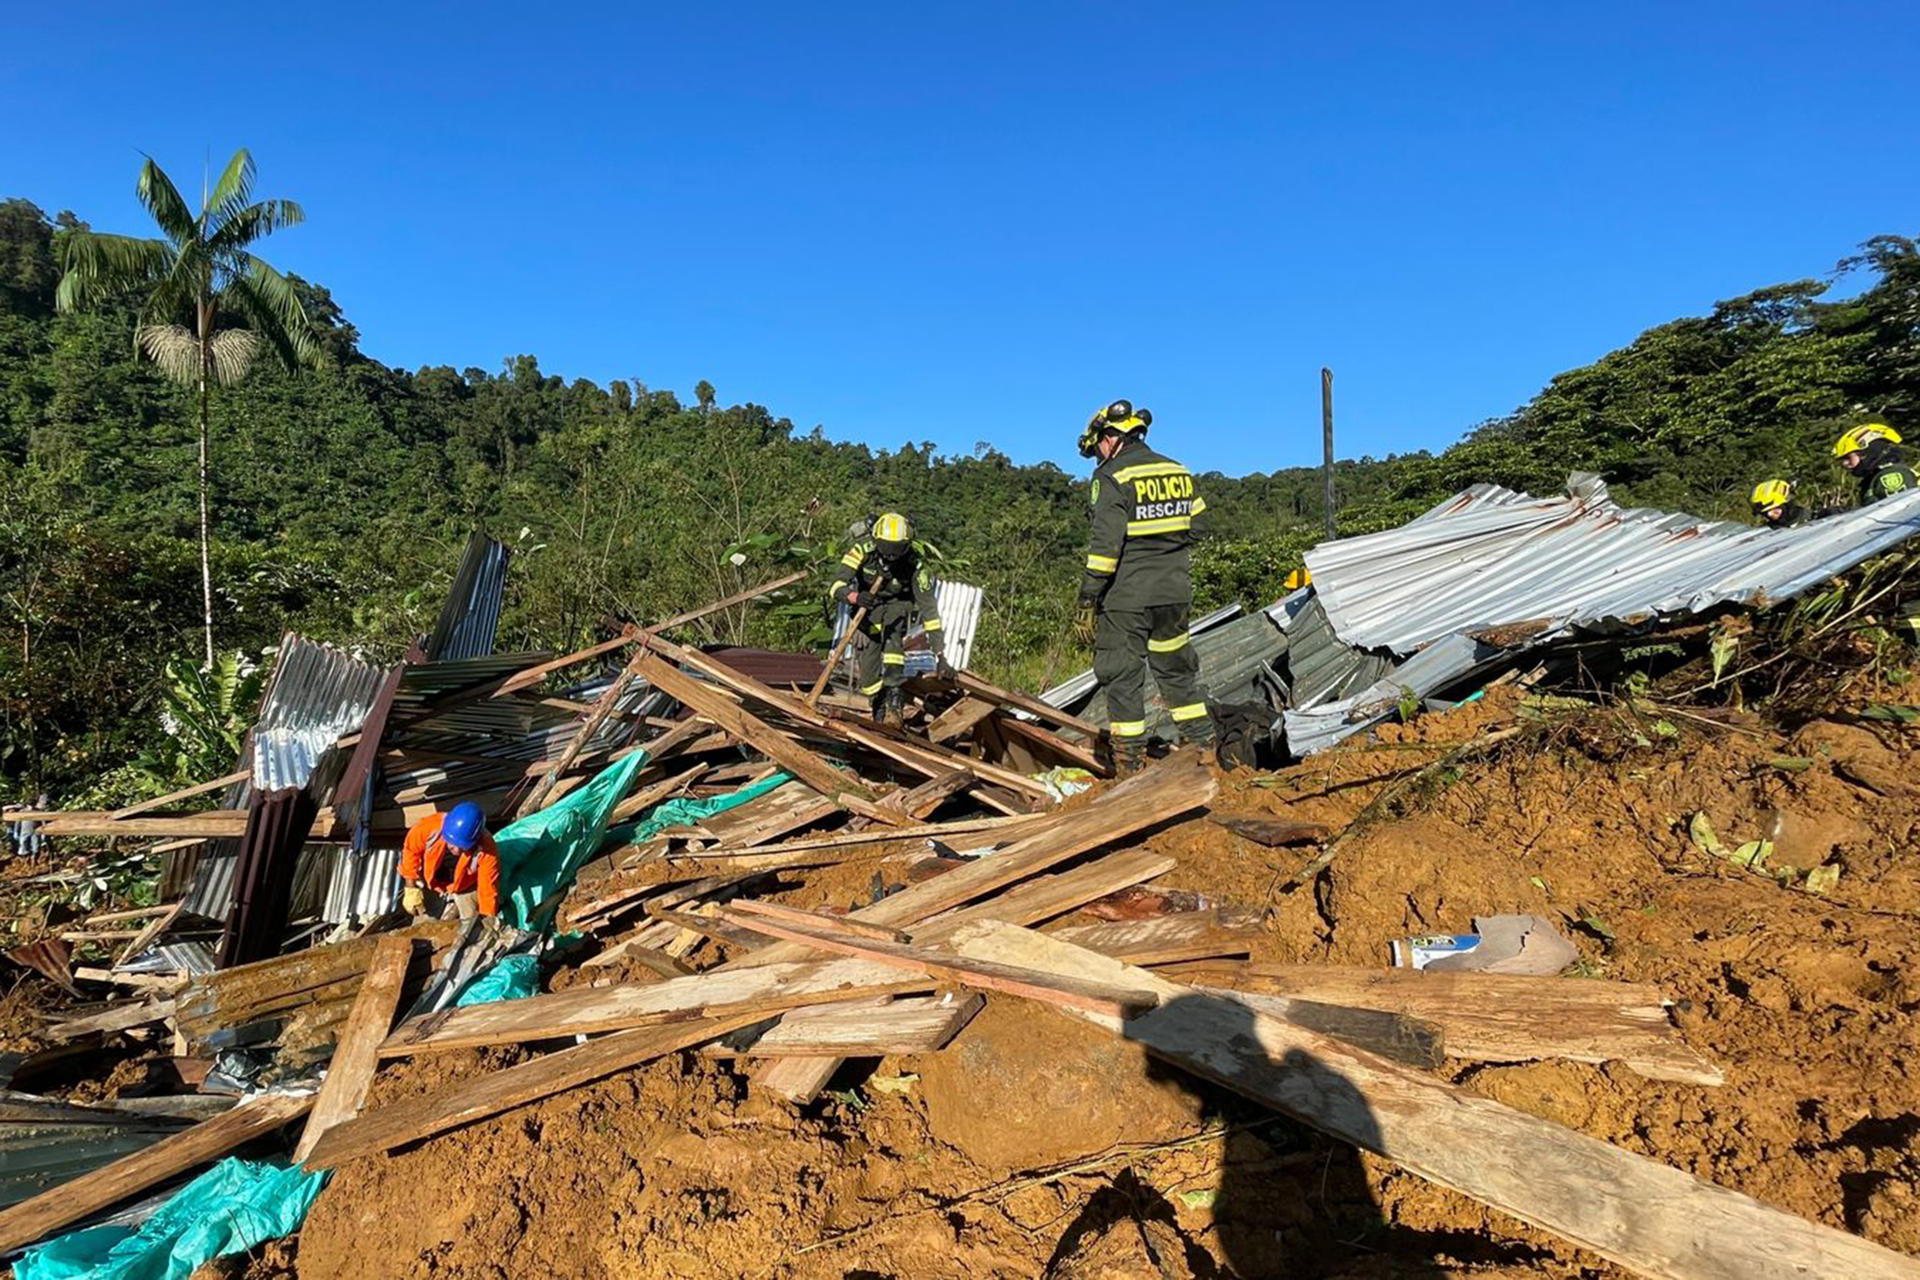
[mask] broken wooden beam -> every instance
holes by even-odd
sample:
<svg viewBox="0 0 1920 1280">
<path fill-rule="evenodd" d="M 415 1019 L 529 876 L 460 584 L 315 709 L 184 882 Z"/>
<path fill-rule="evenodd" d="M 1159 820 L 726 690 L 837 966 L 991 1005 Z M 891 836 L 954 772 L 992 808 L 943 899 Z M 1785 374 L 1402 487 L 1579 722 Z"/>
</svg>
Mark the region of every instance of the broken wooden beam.
<svg viewBox="0 0 1920 1280">
<path fill-rule="evenodd" d="M 1193 980 L 1248 986 L 1257 993 L 1407 1014 L 1431 1020 L 1443 1028 L 1447 1055 L 1465 1061 L 1510 1062 L 1554 1058 L 1593 1063 L 1615 1061 L 1648 1078 L 1706 1086 L 1724 1084 L 1724 1072 L 1685 1043 L 1672 1025 L 1657 987 L 1598 979 L 1547 978 L 1465 972 L 1436 972 L 1309 965 L 1257 965 L 1227 967 L 1192 965 Z"/>
<path fill-rule="evenodd" d="M 1183 1068 L 1641 1274 L 1675 1280 L 1753 1280 L 1757 1277 L 1847 1276 L 1853 1280 L 1916 1280 L 1920 1262 L 1840 1230 L 1816 1224 L 1678 1170 L 1220 998 L 1205 996 L 1144 971 L 1028 930 L 983 921 L 955 935 L 955 950 L 984 961 L 1026 965 L 1085 981 L 1147 985 L 1161 1006 L 1126 1023 L 1081 1012 L 1071 1013 L 1143 1045 L 1154 1056 Z"/>
<path fill-rule="evenodd" d="M 943 994 L 886 1000 L 878 998 L 797 1009 L 782 1016 L 774 1026 L 755 1037 L 745 1030 L 699 1051 L 704 1056 L 812 1058 L 860 1058 L 933 1052 L 944 1048 L 985 1003 L 978 992 L 948 992 Z"/>
<path fill-rule="evenodd" d="M 305 1113 L 314 1103 L 312 1095 L 265 1095 L 245 1101 L 219 1116 L 160 1140 L 150 1147 L 0 1211 L 0 1252 L 9 1252 L 32 1243 L 94 1213 L 131 1198 L 199 1165 L 209 1163 L 249 1140 L 270 1133 Z"/>
<path fill-rule="evenodd" d="M 382 1058 L 448 1049 L 484 1047 L 622 1030 L 698 1017 L 752 1014 L 762 1018 L 808 1005 L 926 991 L 936 984 L 930 976 L 901 973 L 897 968 L 858 961 L 809 959 L 751 968 L 724 968 L 659 982 L 576 988 L 509 1001 L 459 1007 L 405 1021 L 378 1049 Z"/>
<path fill-rule="evenodd" d="M 302 1163 L 328 1129 L 357 1117 L 364 1103 L 378 1062 L 378 1048 L 390 1032 L 415 945 L 412 938 L 390 935 L 381 936 L 337 1044 L 316 1102 L 294 1153 L 294 1163 Z"/>
<path fill-rule="evenodd" d="M 1225 814 L 1210 814 L 1210 820 L 1233 833 L 1267 847 L 1284 847 L 1320 843 L 1330 836 L 1331 830 L 1326 824 L 1283 820 L 1261 816 Z"/>
<path fill-rule="evenodd" d="M 960 984 L 1122 1018 L 1152 1003 L 1151 996 L 1123 984 L 1087 983 L 987 961 L 964 959 L 926 948 L 868 939 L 801 926 L 724 908 L 721 914 L 732 922 L 787 941 L 830 952 L 932 975 Z"/>
<path fill-rule="evenodd" d="M 765 1018 L 762 1012 L 690 1020 L 666 1026 L 623 1031 L 387 1107 L 379 1108 L 327 1131 L 304 1162 L 308 1169 L 330 1168 L 358 1157 L 391 1150 L 592 1082 L 674 1052 L 694 1047 Z"/>
</svg>

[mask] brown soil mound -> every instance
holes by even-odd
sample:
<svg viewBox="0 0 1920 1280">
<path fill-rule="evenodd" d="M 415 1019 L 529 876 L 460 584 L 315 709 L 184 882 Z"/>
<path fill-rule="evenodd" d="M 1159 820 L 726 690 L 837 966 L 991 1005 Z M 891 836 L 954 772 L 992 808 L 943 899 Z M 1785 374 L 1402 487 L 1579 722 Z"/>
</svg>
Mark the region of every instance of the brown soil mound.
<svg viewBox="0 0 1920 1280">
<path fill-rule="evenodd" d="M 1614 1270 L 1552 1237 L 1109 1047 L 1043 1009 L 998 997 L 944 1054 L 879 1063 L 873 1080 L 796 1112 L 749 1094 L 733 1066 L 716 1061 L 663 1062 L 339 1172 L 301 1235 L 302 1276 L 1297 1276 L 1612 1275 Z M 1456 1067 L 1450 1074 L 1468 1088 L 1897 1249 L 1920 1251 L 1920 1164 L 1911 1151 L 1920 1124 L 1915 937 L 1920 871 L 1913 858 L 1915 755 L 1905 740 L 1848 724 L 1812 724 L 1794 737 L 1693 726 L 1637 744 L 1633 726 L 1606 712 L 1448 773 L 1403 820 L 1382 823 L 1345 847 L 1321 882 L 1281 896 L 1274 889 L 1312 850 L 1265 849 L 1202 819 L 1168 825 L 1145 842 L 1182 860 L 1161 883 L 1271 910 L 1255 959 L 1385 965 L 1389 940 L 1413 932 L 1465 931 L 1473 915 L 1522 910 L 1560 920 L 1582 951 L 1581 972 L 1663 986 L 1686 1039 L 1726 1069 L 1727 1085 L 1713 1089 L 1650 1081 L 1619 1067 L 1550 1062 Z M 1377 748 L 1333 753 L 1279 775 L 1229 774 L 1214 809 L 1345 825 L 1389 782 L 1512 711 L 1498 702 L 1384 732 Z M 1729 844 L 1776 832 L 1776 860 L 1843 867 L 1832 895 L 1817 898 L 1703 853 L 1687 839 L 1687 818 L 1702 810 Z M 862 902 L 876 861 L 796 875 L 789 901 L 810 905 Z M 455 1055 L 388 1068 L 377 1083 L 375 1103 L 420 1092 L 474 1069 L 474 1056 Z"/>
</svg>

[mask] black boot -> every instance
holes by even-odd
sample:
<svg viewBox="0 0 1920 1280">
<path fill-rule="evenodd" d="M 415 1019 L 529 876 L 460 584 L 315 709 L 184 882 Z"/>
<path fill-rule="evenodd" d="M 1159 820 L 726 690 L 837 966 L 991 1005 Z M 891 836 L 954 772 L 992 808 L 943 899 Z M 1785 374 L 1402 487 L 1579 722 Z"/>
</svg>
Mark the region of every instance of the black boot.
<svg viewBox="0 0 1920 1280">
<path fill-rule="evenodd" d="M 884 692 L 884 706 L 881 723 L 897 728 L 902 726 L 904 721 L 904 689 L 900 686 L 891 686 Z"/>
<path fill-rule="evenodd" d="M 1115 777 L 1125 778 L 1137 773 L 1146 766 L 1147 758 L 1147 744 L 1144 736 L 1113 739 L 1112 750 Z"/>
<path fill-rule="evenodd" d="M 1214 724 L 1210 716 L 1204 716 L 1184 723 L 1179 727 L 1185 742 L 1200 749 L 1204 753 L 1212 753 L 1216 745 L 1216 736 Z"/>
<path fill-rule="evenodd" d="M 887 694 L 884 690 L 870 696 L 870 709 L 871 719 L 877 724 L 885 723 L 885 717 L 887 702 Z"/>
</svg>

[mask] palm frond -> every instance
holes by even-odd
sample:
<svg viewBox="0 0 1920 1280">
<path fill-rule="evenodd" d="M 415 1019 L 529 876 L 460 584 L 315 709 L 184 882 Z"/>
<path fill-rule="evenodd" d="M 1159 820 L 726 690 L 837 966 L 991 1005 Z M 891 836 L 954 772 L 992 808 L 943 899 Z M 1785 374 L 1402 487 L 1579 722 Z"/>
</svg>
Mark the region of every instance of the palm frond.
<svg viewBox="0 0 1920 1280">
<path fill-rule="evenodd" d="M 72 311 L 152 286 L 167 278 L 174 265 L 175 251 L 166 241 L 72 230 L 56 238 L 56 258 L 63 274 L 56 291 L 56 305 L 60 311 Z"/>
<path fill-rule="evenodd" d="M 222 386 L 230 386 L 240 381 L 249 370 L 262 345 L 262 339 L 256 333 L 240 328 L 229 328 L 215 332 L 207 344 L 215 382 Z"/>
<path fill-rule="evenodd" d="M 297 290 L 289 280 L 264 260 L 250 254 L 245 256 L 249 273 L 231 282 L 226 292 L 233 302 L 246 311 L 255 331 L 277 350 L 289 367 L 314 363 L 318 358 L 320 350 L 318 335 L 305 311 Z"/>
<path fill-rule="evenodd" d="M 267 200 L 246 207 L 223 221 L 208 241 L 208 247 L 216 256 L 240 253 L 253 243 L 283 228 L 299 224 L 305 220 L 303 209 L 298 203 L 286 200 Z"/>
<path fill-rule="evenodd" d="M 199 343 L 192 331 L 179 324 L 142 324 L 136 330 L 136 345 L 169 381 L 191 386 L 201 375 L 201 355 Z"/>
<path fill-rule="evenodd" d="M 249 149 L 239 148 L 233 155 L 207 198 L 207 211 L 210 230 L 223 226 L 249 205 L 256 174 L 256 168 Z"/>
<path fill-rule="evenodd" d="M 142 166 L 136 188 L 137 195 L 141 203 L 150 213 L 163 234 L 177 245 L 198 238 L 195 216 L 171 180 L 152 158 L 148 156 Z"/>
</svg>

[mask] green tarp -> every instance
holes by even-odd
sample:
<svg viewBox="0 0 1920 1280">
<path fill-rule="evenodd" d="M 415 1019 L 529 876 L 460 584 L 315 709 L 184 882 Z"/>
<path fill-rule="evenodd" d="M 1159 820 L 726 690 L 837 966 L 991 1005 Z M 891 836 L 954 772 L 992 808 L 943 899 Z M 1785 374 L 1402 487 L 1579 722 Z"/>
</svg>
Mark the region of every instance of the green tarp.
<svg viewBox="0 0 1920 1280">
<path fill-rule="evenodd" d="M 499 912 L 502 922 L 523 929 L 534 929 L 533 912 L 553 895 L 570 885 L 580 866 L 593 857 L 602 843 L 610 815 L 626 795 L 634 777 L 647 761 L 646 752 L 638 752 L 602 770 L 592 781 L 551 806 L 513 822 L 495 834 L 501 861 L 501 881 L 506 893 Z"/>
<path fill-rule="evenodd" d="M 642 818 L 614 829 L 610 834 L 629 844 L 643 842 L 667 827 L 697 822 L 753 800 L 792 780 L 789 774 L 782 772 L 728 794 L 702 798 L 684 797 L 667 800 L 656 806 Z"/>
<path fill-rule="evenodd" d="M 297 1232 L 328 1175 L 229 1157 L 174 1194 L 141 1228 L 100 1226 L 69 1233 L 27 1253 L 15 1266 L 15 1280 L 183 1280 L 201 1265 L 217 1257 L 243 1252 L 265 1241 Z"/>
</svg>

